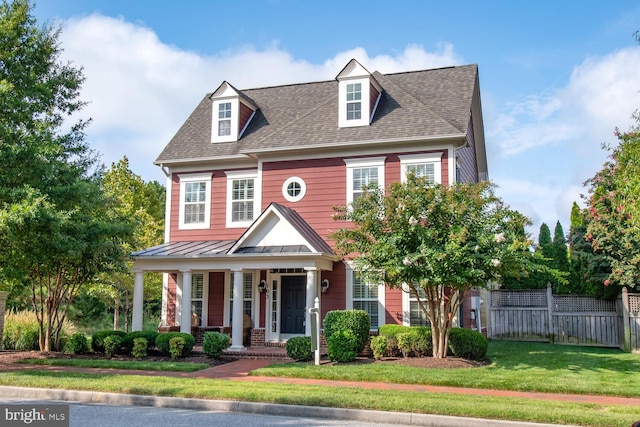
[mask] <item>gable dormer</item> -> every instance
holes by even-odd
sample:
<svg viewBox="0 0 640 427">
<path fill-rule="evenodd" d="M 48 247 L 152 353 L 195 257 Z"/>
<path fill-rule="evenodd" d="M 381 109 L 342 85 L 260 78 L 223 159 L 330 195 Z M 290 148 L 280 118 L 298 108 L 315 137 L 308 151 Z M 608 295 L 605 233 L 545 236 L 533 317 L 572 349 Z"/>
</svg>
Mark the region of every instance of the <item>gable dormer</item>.
<svg viewBox="0 0 640 427">
<path fill-rule="evenodd" d="M 211 143 L 224 142 L 234 142 L 239 140 L 253 117 L 257 108 L 253 102 L 225 80 L 211 96 L 212 104 L 212 118 Z"/>
<path fill-rule="evenodd" d="M 340 128 L 346 127 L 367 126 L 371 123 L 375 110 L 380 98 L 383 89 L 371 73 L 353 58 L 338 75 L 336 79 L 339 83 L 339 108 L 338 106 L 339 119 L 338 123 Z"/>
</svg>

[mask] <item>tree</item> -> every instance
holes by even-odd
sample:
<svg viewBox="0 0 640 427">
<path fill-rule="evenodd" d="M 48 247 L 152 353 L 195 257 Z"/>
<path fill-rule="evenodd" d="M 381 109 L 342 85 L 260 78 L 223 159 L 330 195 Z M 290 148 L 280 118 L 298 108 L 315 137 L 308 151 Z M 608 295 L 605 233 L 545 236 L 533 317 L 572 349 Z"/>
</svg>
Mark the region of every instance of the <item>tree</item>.
<svg viewBox="0 0 640 427">
<path fill-rule="evenodd" d="M 606 286 L 616 285 L 637 288 L 640 281 L 640 204 L 638 200 L 640 196 L 640 118 L 636 112 L 633 116 L 637 123 L 624 133 L 616 129 L 615 134 L 618 139 L 618 145 L 614 148 L 607 146 L 603 147 L 611 153 L 608 160 L 597 174 L 585 184 L 589 186 L 587 226 L 585 238 L 590 242 L 595 254 L 603 255 L 610 267 L 610 271 L 602 283 Z"/>
<path fill-rule="evenodd" d="M 369 188 L 348 207 L 336 207 L 335 219 L 352 221 L 352 225 L 340 228 L 332 236 L 336 241 L 336 247 L 343 256 L 353 258 L 356 268 L 365 280 L 408 291 L 419 297 L 418 288 L 425 292 L 425 299 L 418 297 L 418 303 L 432 324 L 433 357 L 446 358 L 449 333 L 465 293 L 473 287 L 485 287 L 490 282 L 498 279 L 502 273 L 519 270 L 528 263 L 526 256 L 530 244 L 522 231 L 528 220 L 517 212 L 508 209 L 495 194 L 491 183 L 468 184 L 456 183 L 450 186 L 430 185 L 422 178 L 410 176 L 405 183 L 394 183 L 389 186 L 386 196 L 378 189 Z"/>
<path fill-rule="evenodd" d="M 127 156 L 112 165 L 105 175 L 103 181 L 103 190 L 114 202 L 109 208 L 113 210 L 116 215 L 127 219 L 131 222 L 134 231 L 131 240 L 121 242 L 123 253 L 129 253 L 159 244 L 163 242 L 165 190 L 157 181 L 144 182 L 142 178 L 131 171 Z M 114 312 L 114 329 L 118 329 L 120 323 L 124 324 L 124 330 L 128 329 L 130 315 L 132 311 L 133 301 L 133 276 L 131 272 L 132 263 L 128 261 L 126 270 L 121 272 L 109 272 L 100 276 L 100 280 L 86 290 L 89 295 L 98 297 L 112 307 Z M 160 273 L 147 273 L 145 279 L 145 303 L 161 299 L 162 283 Z M 122 311 L 124 322 L 120 322 L 119 316 Z"/>
<path fill-rule="evenodd" d="M 47 351 L 56 348 L 66 311 L 83 284 L 89 282 L 100 272 L 121 268 L 122 255 L 118 241 L 125 238 L 130 231 L 124 222 L 106 209 L 109 203 L 100 187 L 100 176 L 94 168 L 97 160 L 86 143 L 83 131 L 88 122 L 81 120 L 66 128 L 65 120 L 73 113 L 79 112 L 84 104 L 79 99 L 79 90 L 84 79 L 81 70 L 60 62 L 59 31 L 49 26 L 39 27 L 31 14 L 31 4 L 26 0 L 16 0 L 11 3 L 4 1 L 0 4 L 0 162 L 3 166 L 0 170 L 0 278 L 15 289 L 28 288 L 40 327 L 40 350 Z"/>
<path fill-rule="evenodd" d="M 569 271 L 569 261 L 568 256 L 567 241 L 560 221 L 557 221 L 555 226 L 552 244 L 552 267 L 560 271 L 567 272 Z"/>
<path fill-rule="evenodd" d="M 536 251 L 540 252 L 543 257 L 549 259 L 552 257 L 552 240 L 550 230 L 547 224 L 543 222 L 540 227 L 539 231 L 538 240 L 538 244 L 536 248 Z"/>
</svg>

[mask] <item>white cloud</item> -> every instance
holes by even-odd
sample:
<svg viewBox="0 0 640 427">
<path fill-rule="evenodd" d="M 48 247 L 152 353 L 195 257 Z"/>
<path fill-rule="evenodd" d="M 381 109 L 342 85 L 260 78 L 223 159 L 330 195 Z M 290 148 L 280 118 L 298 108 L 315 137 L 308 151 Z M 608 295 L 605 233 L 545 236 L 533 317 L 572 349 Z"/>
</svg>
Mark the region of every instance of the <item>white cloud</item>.
<svg viewBox="0 0 640 427">
<path fill-rule="evenodd" d="M 127 155 L 134 171 L 147 179 L 162 179 L 159 169 L 151 164 L 205 94 L 214 91 L 225 79 L 238 88 L 256 87 L 290 83 L 333 79 L 351 58 L 356 58 L 371 71 L 396 72 L 453 65 L 461 62 L 452 45 L 445 44 L 438 46 L 435 52 L 428 52 L 420 45 L 410 45 L 395 55 L 369 56 L 365 49 L 360 48 L 338 53 L 321 64 L 314 64 L 294 58 L 287 52 L 278 48 L 277 41 L 265 50 L 257 50 L 251 46 L 230 49 L 211 56 L 198 55 L 163 43 L 152 29 L 120 19 L 95 14 L 90 16 L 68 20 L 65 24 L 60 40 L 64 50 L 64 58 L 83 68 L 86 79 L 82 93 L 82 99 L 91 103 L 82 112 L 83 117 L 90 117 L 94 120 L 88 131 L 88 142 L 103 155 L 103 160 L 107 165 Z"/>
</svg>

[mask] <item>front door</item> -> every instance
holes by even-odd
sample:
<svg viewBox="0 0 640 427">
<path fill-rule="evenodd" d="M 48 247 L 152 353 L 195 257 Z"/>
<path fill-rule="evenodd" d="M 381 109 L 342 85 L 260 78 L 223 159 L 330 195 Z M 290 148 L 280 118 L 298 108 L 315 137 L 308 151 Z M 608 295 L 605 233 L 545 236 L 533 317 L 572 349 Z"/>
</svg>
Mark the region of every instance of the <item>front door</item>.
<svg viewBox="0 0 640 427">
<path fill-rule="evenodd" d="M 281 276 L 281 292 L 282 296 L 281 305 L 281 334 L 305 334 L 305 328 L 304 321 L 305 317 L 306 295 L 306 276 Z"/>
</svg>

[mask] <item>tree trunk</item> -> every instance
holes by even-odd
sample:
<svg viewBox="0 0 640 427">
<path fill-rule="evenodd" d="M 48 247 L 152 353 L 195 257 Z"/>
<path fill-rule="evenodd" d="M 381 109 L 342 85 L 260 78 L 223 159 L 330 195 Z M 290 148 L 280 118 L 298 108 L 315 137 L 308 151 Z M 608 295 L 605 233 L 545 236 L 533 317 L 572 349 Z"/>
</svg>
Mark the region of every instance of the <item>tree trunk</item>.
<svg viewBox="0 0 640 427">
<path fill-rule="evenodd" d="M 116 296 L 114 306 L 113 325 L 113 330 L 117 330 L 118 329 L 119 317 L 119 298 L 117 297 Z"/>
</svg>

